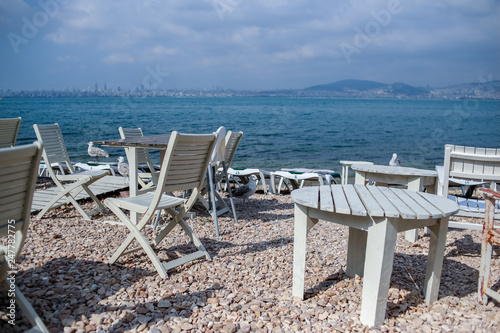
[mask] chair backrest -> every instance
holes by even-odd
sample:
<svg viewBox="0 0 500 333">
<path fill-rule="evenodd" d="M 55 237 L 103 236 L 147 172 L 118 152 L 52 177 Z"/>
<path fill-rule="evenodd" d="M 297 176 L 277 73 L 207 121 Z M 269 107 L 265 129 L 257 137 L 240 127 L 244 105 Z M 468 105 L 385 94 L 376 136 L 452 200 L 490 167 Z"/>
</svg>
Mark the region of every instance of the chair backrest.
<svg viewBox="0 0 500 333">
<path fill-rule="evenodd" d="M 225 155 L 224 153 L 226 167 L 229 168 L 231 164 L 237 148 L 239 144 L 243 134 L 243 132 L 235 132 L 229 131 L 226 136 L 225 139 Z"/>
<path fill-rule="evenodd" d="M 74 173 L 75 171 L 71 163 L 59 125 L 56 122 L 55 124 L 43 125 L 34 124 L 33 126 L 38 140 L 42 142 L 44 147 L 43 152 L 43 157 L 46 167 L 53 178 L 55 178 L 56 174 L 52 167 L 52 164 L 65 163 L 70 173 Z"/>
<path fill-rule="evenodd" d="M 14 253 L 13 257 L 9 255 L 9 259 L 13 259 L 17 258 L 23 246 L 30 220 L 30 215 L 34 189 L 36 184 L 37 174 L 43 148 L 40 143 L 36 141 L 32 144 L 19 146 L 11 148 L 4 148 L 0 149 L 0 236 L 9 236 L 9 246 L 0 246 L 0 251 L 5 255 L 8 253 Z M 0 261 L 0 280 L 3 280 L 8 269 L 9 262 L 5 263 Z M 11 236 L 15 230 L 15 241 L 11 243 Z M 14 252 L 11 252 L 12 246 L 14 246 Z"/>
<path fill-rule="evenodd" d="M 213 165 L 220 161 L 224 160 L 225 153 L 224 139 L 226 135 L 226 130 L 224 126 L 220 126 L 216 132 L 217 134 L 217 139 L 214 151 L 212 154 L 211 159 L 211 164 Z"/>
<path fill-rule="evenodd" d="M 119 132 L 122 139 L 128 138 L 132 138 L 143 137 L 143 133 L 141 128 L 125 128 L 119 127 Z M 138 164 L 145 163 L 147 163 L 150 168 L 152 165 L 149 153 L 147 149 L 137 149 L 137 159 Z M 127 148 L 125 152 L 128 152 Z"/>
<path fill-rule="evenodd" d="M 207 134 L 183 134 L 173 131 L 171 135 L 163 161 L 159 179 L 159 185 L 163 184 L 163 192 L 169 192 L 189 190 L 197 188 L 200 190 L 204 183 L 208 166 L 210 162 L 210 159 L 215 147 L 217 137 L 217 133 Z"/>
<path fill-rule="evenodd" d="M 16 118 L 8 118 L 0 119 L 0 148 L 5 147 L 11 147 L 15 146 L 15 145 L 21 122 L 21 117 Z"/>
<path fill-rule="evenodd" d="M 444 173 L 443 196 L 447 196 L 448 192 L 448 186 L 449 180 L 457 179 L 464 180 L 469 180 L 495 183 L 500 182 L 500 148 L 483 148 L 449 145 L 445 145 L 444 166 Z"/>
</svg>

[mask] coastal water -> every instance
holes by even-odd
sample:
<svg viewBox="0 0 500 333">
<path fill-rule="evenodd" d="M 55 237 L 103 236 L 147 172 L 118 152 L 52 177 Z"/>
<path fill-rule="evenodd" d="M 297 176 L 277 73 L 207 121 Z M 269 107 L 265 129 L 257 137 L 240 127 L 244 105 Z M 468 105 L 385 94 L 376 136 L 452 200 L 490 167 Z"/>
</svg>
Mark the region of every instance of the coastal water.
<svg viewBox="0 0 500 333">
<path fill-rule="evenodd" d="M 30 143 L 36 139 L 32 124 L 59 123 L 72 161 L 88 161 L 92 160 L 87 154 L 87 141 L 119 138 L 118 127 L 141 127 L 145 135 L 169 133 L 174 130 L 189 133 L 209 133 L 224 125 L 229 130 L 245 132 L 233 162 L 233 166 L 260 168 L 271 171 L 286 167 L 316 168 L 340 170 L 339 160 L 356 160 L 371 161 L 377 164 L 387 164 L 393 153 L 397 153 L 404 166 L 431 169 L 442 163 L 445 143 L 483 147 L 500 147 L 500 101 L 390 100 L 287 98 L 280 97 L 178 98 L 160 97 L 156 98 L 82 97 L 78 98 L 5 98 L 0 101 L 0 118 L 23 117 L 17 144 Z M 105 148 L 112 156 L 103 160 L 116 161 L 117 157 L 125 155 L 123 149 Z M 156 152 L 152 156 L 158 163 L 160 155 Z"/>
</svg>

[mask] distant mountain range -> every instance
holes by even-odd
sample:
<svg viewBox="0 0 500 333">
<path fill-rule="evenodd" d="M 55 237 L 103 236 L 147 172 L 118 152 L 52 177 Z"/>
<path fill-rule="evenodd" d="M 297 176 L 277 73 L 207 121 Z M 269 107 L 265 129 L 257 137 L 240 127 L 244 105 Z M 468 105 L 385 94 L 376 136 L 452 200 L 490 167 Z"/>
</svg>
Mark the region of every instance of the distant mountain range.
<svg viewBox="0 0 500 333">
<path fill-rule="evenodd" d="M 374 81 L 349 79 L 327 84 L 311 86 L 303 89 L 304 93 L 311 94 L 319 96 L 323 95 L 333 97 L 364 97 L 368 98 L 372 97 L 387 98 L 391 97 L 404 98 L 443 98 L 447 99 L 470 98 L 500 99 L 500 81 L 493 81 L 482 83 L 468 83 L 442 88 L 433 88 L 415 87 L 401 82 L 389 84 Z"/>
</svg>

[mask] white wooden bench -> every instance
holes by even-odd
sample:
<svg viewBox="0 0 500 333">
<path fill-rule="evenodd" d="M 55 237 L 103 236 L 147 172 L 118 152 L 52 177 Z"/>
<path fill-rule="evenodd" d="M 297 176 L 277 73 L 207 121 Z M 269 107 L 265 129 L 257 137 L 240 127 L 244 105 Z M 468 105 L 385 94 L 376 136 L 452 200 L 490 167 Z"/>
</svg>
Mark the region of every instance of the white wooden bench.
<svg viewBox="0 0 500 333">
<path fill-rule="evenodd" d="M 451 196 L 448 192 L 450 185 L 455 186 L 475 186 L 479 185 L 488 186 L 493 190 L 497 190 L 497 183 L 500 183 L 500 148 L 482 148 L 452 145 L 445 145 L 444 163 L 443 167 L 436 166 L 438 173 L 439 183 L 437 187 L 437 193 L 456 201 L 460 207 L 460 211 L 455 215 L 467 217 L 484 218 L 484 200 L 473 198 L 466 198 L 458 196 Z M 450 227 L 469 229 L 482 229 L 482 225 L 469 223 L 450 221 Z M 495 219 L 500 219 L 500 211 L 497 204 L 495 211 Z"/>
</svg>

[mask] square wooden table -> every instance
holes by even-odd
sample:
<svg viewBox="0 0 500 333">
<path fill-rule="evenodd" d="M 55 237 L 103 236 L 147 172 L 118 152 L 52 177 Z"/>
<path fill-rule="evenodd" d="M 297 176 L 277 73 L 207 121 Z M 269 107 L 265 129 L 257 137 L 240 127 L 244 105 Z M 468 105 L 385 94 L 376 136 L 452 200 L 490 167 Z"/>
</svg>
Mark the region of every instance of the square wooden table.
<svg viewBox="0 0 500 333">
<path fill-rule="evenodd" d="M 162 160 L 170 138 L 170 134 L 162 134 L 160 135 L 155 135 L 139 137 L 134 137 L 121 139 L 94 141 L 93 143 L 108 147 L 123 148 L 129 149 L 128 150 L 129 176 L 130 180 L 129 188 L 131 197 L 137 196 L 140 192 L 138 188 L 138 170 L 137 149 L 145 149 L 160 150 L 160 162 Z M 135 216 L 131 216 L 131 220 L 137 224 L 137 214 L 132 214 Z"/>
<path fill-rule="evenodd" d="M 437 195 L 394 188 L 359 185 L 330 185 L 332 186 L 309 187 L 296 190 L 291 193 L 291 197 L 295 203 L 293 282 L 292 294 L 303 299 L 304 294 L 306 242 L 308 232 L 319 220 L 323 220 L 349 226 L 349 232 L 346 274 L 351 277 L 364 275 L 361 310 L 361 323 L 373 326 L 380 326 L 384 321 L 396 242 L 398 232 L 419 227 L 428 227 L 430 231 L 430 242 L 424 290 L 427 306 L 437 299 L 441 274 L 449 217 L 459 211 L 458 205 L 452 201 Z"/>
</svg>

